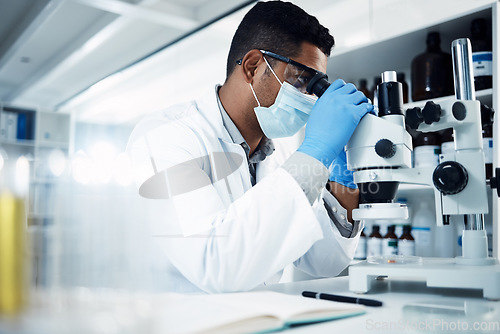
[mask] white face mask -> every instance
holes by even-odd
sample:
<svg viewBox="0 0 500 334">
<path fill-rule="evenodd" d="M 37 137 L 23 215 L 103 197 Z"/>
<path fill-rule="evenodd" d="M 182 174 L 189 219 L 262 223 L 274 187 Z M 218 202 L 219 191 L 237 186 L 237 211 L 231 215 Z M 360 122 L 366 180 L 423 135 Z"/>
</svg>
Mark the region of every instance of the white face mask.
<svg viewBox="0 0 500 334">
<path fill-rule="evenodd" d="M 265 58 L 264 59 L 268 67 L 281 85 L 280 90 L 273 105 L 269 107 L 262 107 L 250 82 L 250 87 L 259 107 L 254 108 L 260 126 L 266 137 L 271 139 L 276 138 L 288 137 L 293 135 L 299 131 L 306 123 L 310 113 L 318 97 L 304 94 L 287 82 L 281 82 Z"/>
</svg>

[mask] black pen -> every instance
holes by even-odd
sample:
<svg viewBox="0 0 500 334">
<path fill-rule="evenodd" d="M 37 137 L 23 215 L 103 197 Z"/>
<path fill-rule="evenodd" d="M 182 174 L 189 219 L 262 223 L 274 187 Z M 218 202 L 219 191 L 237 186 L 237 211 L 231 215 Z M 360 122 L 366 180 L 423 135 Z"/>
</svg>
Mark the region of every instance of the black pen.
<svg viewBox="0 0 500 334">
<path fill-rule="evenodd" d="M 303 291 L 301 296 L 307 297 L 327 300 L 340 302 L 353 303 L 360 304 L 368 306 L 382 306 L 383 304 L 381 301 L 369 299 L 352 297 L 346 296 L 335 295 L 324 293 L 320 293 L 309 291 Z"/>
</svg>

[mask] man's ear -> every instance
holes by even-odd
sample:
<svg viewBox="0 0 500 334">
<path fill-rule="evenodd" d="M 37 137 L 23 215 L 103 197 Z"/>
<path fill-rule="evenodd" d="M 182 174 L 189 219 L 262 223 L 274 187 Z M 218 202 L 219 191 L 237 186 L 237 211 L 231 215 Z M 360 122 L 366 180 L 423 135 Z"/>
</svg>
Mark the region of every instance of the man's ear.
<svg viewBox="0 0 500 334">
<path fill-rule="evenodd" d="M 246 53 L 241 62 L 241 69 L 244 78 L 247 83 L 252 83 L 258 67 L 262 60 L 263 55 L 259 50 L 254 49 Z"/>
</svg>

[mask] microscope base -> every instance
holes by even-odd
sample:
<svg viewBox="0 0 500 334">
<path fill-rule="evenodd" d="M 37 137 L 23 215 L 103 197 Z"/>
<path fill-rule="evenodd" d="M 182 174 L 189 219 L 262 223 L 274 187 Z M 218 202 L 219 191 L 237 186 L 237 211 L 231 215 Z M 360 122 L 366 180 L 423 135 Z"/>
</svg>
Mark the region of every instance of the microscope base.
<svg viewBox="0 0 500 334">
<path fill-rule="evenodd" d="M 367 293 L 371 288 L 371 286 L 377 277 L 384 276 L 400 279 L 410 278 L 413 279 L 424 279 L 428 287 L 478 289 L 483 291 L 483 297 L 490 300 L 500 300 L 500 264 L 484 265 L 465 265 L 457 264 L 455 258 L 423 258 L 422 263 L 416 264 L 373 264 L 365 261 L 349 266 L 349 290 L 358 293 Z"/>
</svg>

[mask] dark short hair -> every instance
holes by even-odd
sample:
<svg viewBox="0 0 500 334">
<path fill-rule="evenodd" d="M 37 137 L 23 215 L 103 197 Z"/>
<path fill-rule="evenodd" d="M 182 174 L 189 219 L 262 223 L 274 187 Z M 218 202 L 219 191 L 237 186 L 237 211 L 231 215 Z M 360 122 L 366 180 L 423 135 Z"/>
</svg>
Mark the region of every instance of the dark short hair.
<svg viewBox="0 0 500 334">
<path fill-rule="evenodd" d="M 334 45 L 334 39 L 327 28 L 321 25 L 316 17 L 310 15 L 299 7 L 289 2 L 279 1 L 269 1 L 267 2 L 258 2 L 244 17 L 236 31 L 232 41 L 228 56 L 226 74 L 228 78 L 231 75 L 236 65 L 236 61 L 244 57 L 246 53 L 253 49 L 262 49 L 274 52 L 284 56 L 292 58 L 300 53 L 300 47 L 303 42 L 308 42 L 318 47 L 326 56 L 330 55 L 331 50 Z"/>
</svg>

